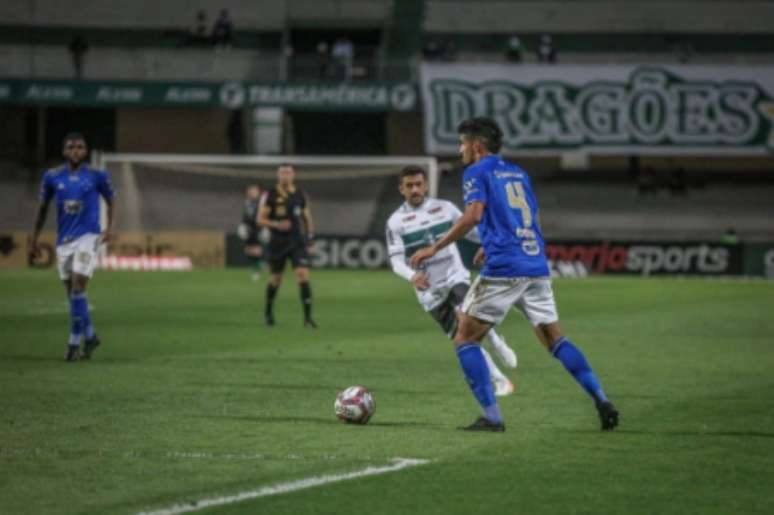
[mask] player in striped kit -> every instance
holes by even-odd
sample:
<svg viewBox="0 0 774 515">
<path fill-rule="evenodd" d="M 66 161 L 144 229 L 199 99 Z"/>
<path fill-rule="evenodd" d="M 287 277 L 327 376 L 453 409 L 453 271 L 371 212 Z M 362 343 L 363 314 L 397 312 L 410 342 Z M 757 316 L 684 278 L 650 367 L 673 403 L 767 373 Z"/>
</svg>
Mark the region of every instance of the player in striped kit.
<svg viewBox="0 0 774 515">
<path fill-rule="evenodd" d="M 465 268 L 456 245 L 449 246 L 432 259 L 425 262 L 421 270 L 416 271 L 408 266 L 407 262 L 413 252 L 432 243 L 444 235 L 462 213 L 453 203 L 444 200 L 428 198 L 428 184 L 426 171 L 420 167 L 408 166 L 401 171 L 399 189 L 405 201 L 389 218 L 386 230 L 387 244 L 393 271 L 413 284 L 420 304 L 436 321 L 450 338 L 454 337 L 457 327 L 457 308 L 462 302 L 470 286 L 470 272 Z M 514 387 L 511 381 L 501 372 L 487 352 L 483 348 L 496 394 L 502 396 L 513 393 Z M 509 367 L 515 368 L 517 364 L 516 354 L 493 329 L 486 335 L 497 353 Z M 467 238 L 478 243 L 478 236 L 474 229 Z"/>
</svg>

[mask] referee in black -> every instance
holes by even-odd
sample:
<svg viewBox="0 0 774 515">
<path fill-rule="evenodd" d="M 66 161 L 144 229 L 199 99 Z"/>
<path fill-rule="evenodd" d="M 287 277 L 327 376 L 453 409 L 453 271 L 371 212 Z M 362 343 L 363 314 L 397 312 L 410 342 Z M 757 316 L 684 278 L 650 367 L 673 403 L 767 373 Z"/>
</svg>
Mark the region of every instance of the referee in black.
<svg viewBox="0 0 774 515">
<path fill-rule="evenodd" d="M 278 181 L 276 186 L 268 192 L 262 201 L 258 217 L 258 224 L 271 230 L 271 238 L 268 248 L 268 260 L 271 274 L 266 291 L 265 319 L 268 326 L 274 326 L 273 303 L 282 281 L 282 276 L 286 261 L 290 260 L 299 286 L 304 315 L 304 326 L 312 328 L 318 327 L 311 316 L 312 308 L 312 295 L 309 280 L 309 252 L 313 244 L 313 223 L 309 206 L 305 194 L 294 185 L 295 171 L 292 165 L 285 164 L 278 166 L 277 175 Z"/>
</svg>

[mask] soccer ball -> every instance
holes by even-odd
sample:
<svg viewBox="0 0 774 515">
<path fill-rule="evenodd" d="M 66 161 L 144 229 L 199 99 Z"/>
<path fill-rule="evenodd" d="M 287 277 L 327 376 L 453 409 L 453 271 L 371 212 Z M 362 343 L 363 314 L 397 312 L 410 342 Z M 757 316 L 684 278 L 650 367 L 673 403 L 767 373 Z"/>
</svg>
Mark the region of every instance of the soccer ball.
<svg viewBox="0 0 774 515">
<path fill-rule="evenodd" d="M 335 401 L 334 406 L 336 416 L 341 420 L 348 423 L 365 424 L 368 422 L 375 412 L 375 402 L 371 393 L 365 388 L 361 386 L 351 386 L 338 394 Z"/>
</svg>

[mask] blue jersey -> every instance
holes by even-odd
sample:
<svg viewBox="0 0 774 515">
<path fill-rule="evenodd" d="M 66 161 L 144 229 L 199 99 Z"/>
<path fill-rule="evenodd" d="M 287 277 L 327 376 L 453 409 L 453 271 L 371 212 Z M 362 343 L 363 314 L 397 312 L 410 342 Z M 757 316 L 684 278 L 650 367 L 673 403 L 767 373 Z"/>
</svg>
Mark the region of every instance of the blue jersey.
<svg viewBox="0 0 774 515">
<path fill-rule="evenodd" d="M 115 196 L 107 172 L 100 170 L 93 170 L 84 164 L 75 171 L 70 171 L 66 165 L 59 168 L 48 170 L 43 177 L 40 190 L 40 200 L 48 201 L 55 197 L 57 214 L 57 246 L 77 239 L 86 233 L 101 233 L 99 219 L 100 208 L 99 197 L 101 194 L 106 200 L 110 200 Z"/>
<path fill-rule="evenodd" d="M 485 207 L 478 229 L 486 257 L 481 275 L 487 277 L 537 277 L 550 275 L 544 247 L 544 242 L 537 220 L 538 206 L 527 173 L 517 166 L 503 160 L 500 156 L 490 155 L 465 169 L 463 180 L 464 201 L 466 205 L 472 202 L 482 202 Z"/>
</svg>

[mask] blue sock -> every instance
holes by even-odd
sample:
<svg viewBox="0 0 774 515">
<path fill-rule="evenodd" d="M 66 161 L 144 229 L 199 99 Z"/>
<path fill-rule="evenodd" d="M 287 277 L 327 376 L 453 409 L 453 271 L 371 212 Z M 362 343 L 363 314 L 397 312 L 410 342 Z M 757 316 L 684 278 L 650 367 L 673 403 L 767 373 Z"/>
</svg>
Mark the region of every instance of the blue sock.
<svg viewBox="0 0 774 515">
<path fill-rule="evenodd" d="M 502 418 L 496 400 L 489 370 L 482 352 L 479 345 L 471 342 L 459 346 L 456 351 L 458 358 L 466 379 L 474 396 L 483 409 L 486 418 L 491 421 L 498 423 L 502 422 Z"/>
<path fill-rule="evenodd" d="M 73 292 L 71 301 L 76 303 L 76 309 L 80 315 L 83 326 L 83 335 L 88 340 L 94 339 L 94 327 L 91 323 L 91 316 L 89 313 L 89 300 L 86 296 L 86 291 L 81 291 L 79 292 Z"/>
<path fill-rule="evenodd" d="M 70 325 L 71 323 L 70 335 L 68 343 L 69 346 L 79 346 L 84 327 L 82 315 L 82 302 L 77 296 L 83 292 L 71 292 L 69 300 L 70 306 Z"/>
<path fill-rule="evenodd" d="M 603 402 L 608 400 L 598 380 L 581 351 L 568 339 L 562 337 L 554 346 L 552 352 L 553 356 L 563 363 L 566 369 L 596 402 Z"/>
</svg>

